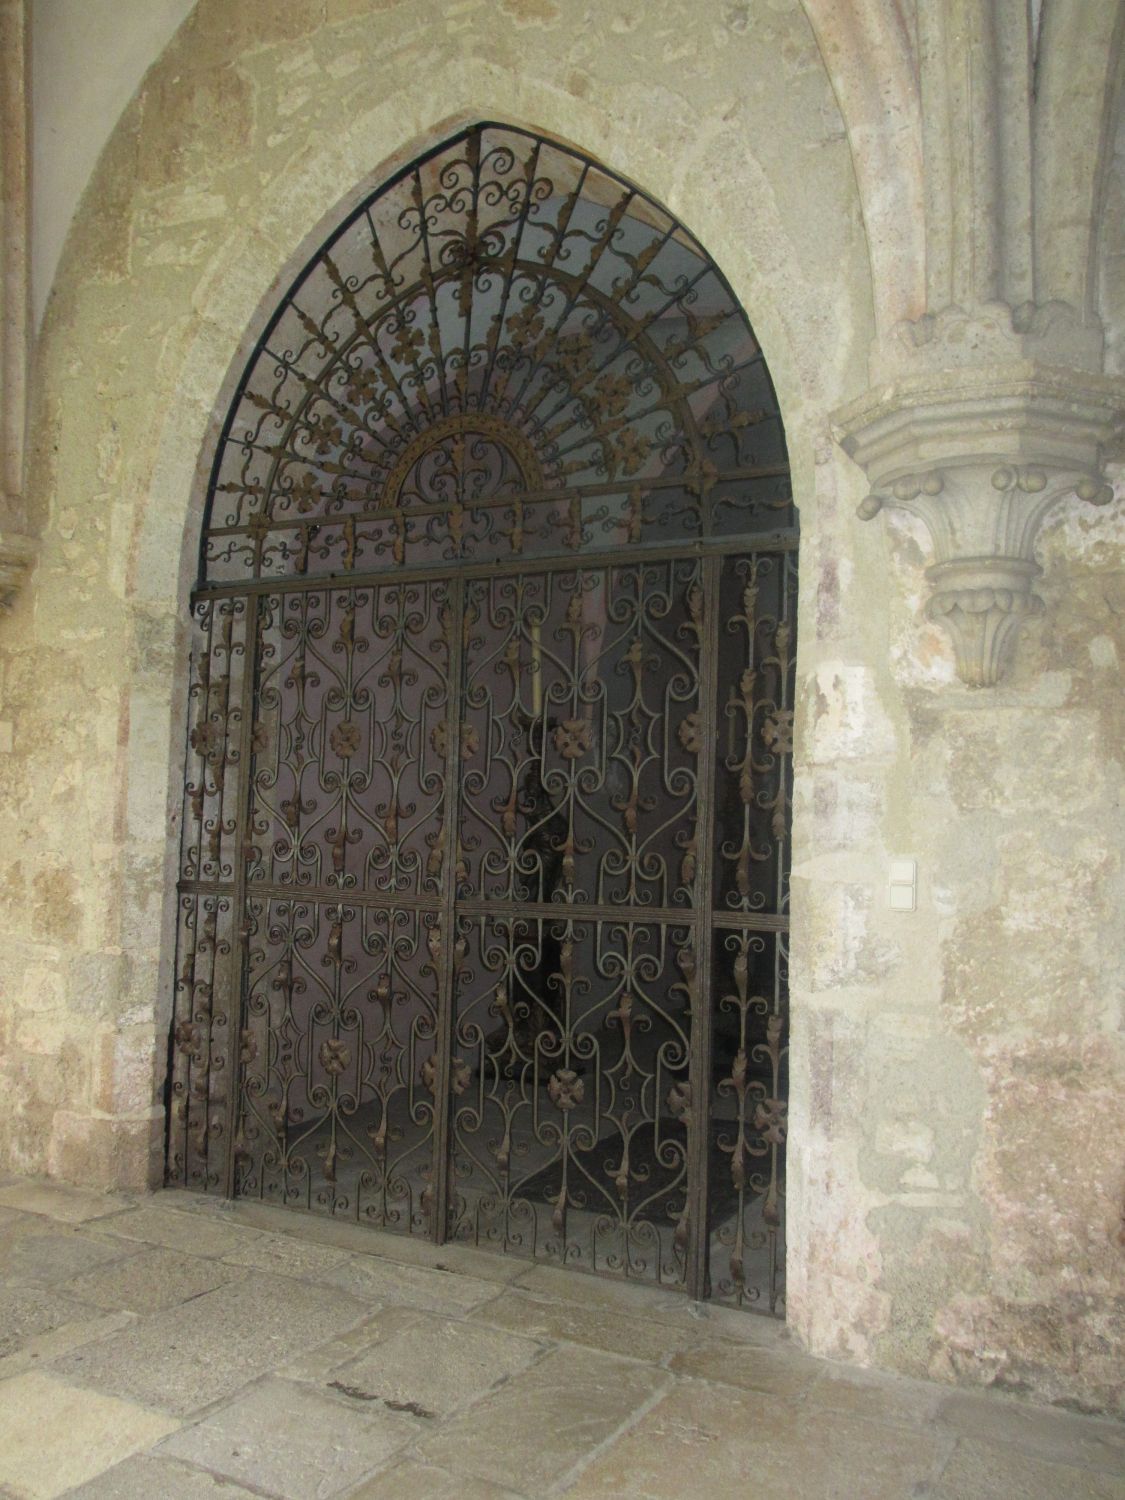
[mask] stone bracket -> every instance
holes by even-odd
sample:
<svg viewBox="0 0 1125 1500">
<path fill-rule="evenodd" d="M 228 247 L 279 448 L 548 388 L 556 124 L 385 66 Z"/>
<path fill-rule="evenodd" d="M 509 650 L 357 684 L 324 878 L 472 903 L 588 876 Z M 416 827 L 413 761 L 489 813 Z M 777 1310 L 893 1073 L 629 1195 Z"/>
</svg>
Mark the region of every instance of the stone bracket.
<svg viewBox="0 0 1125 1500">
<path fill-rule="evenodd" d="M 866 472 L 872 490 L 856 509 L 860 518 L 868 521 L 889 505 L 922 518 L 933 544 L 934 562 L 926 574 L 933 588 L 926 612 L 945 626 L 953 640 L 959 676 L 971 686 L 994 686 L 1007 668 L 1022 621 L 1043 607 L 1031 587 L 1040 570 L 1034 559 L 1034 544 L 1044 517 L 1053 506 L 1071 496 L 1095 505 L 1106 505 L 1114 496 L 1104 474 L 1105 451 L 1121 428 L 1123 394 L 1120 381 L 1023 362 L 998 368 L 947 370 L 901 380 L 870 393 L 834 416 L 836 439 Z"/>
</svg>

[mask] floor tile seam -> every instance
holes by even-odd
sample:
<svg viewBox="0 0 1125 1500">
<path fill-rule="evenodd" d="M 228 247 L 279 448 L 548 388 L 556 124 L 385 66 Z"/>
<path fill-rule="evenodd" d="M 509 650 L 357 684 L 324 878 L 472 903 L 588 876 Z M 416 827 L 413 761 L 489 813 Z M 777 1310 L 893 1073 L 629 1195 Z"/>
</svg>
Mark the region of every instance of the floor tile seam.
<svg viewBox="0 0 1125 1500">
<path fill-rule="evenodd" d="M 618 1349 L 567 1337 L 563 1334 L 538 1335 L 523 1333 L 506 1323 L 493 1323 L 478 1315 L 502 1300 L 502 1294 L 472 1308 L 462 1320 L 528 1339 L 533 1339 L 540 1342 L 546 1339 L 555 1347 L 562 1347 L 582 1352 L 594 1352 L 632 1364 L 638 1364 L 665 1369 L 664 1360 L 681 1351 L 674 1351 L 657 1359 L 632 1354 Z M 579 1304 L 558 1302 L 551 1305 L 561 1308 L 569 1306 L 579 1307 L 579 1311 L 590 1311 Z"/>
<path fill-rule="evenodd" d="M 101 1317 L 88 1320 L 93 1323 L 116 1317 L 124 1317 L 126 1321 L 113 1328 L 108 1328 L 77 1343 L 65 1346 L 54 1354 L 49 1350 L 33 1350 L 32 1346 L 40 1339 L 47 1339 L 70 1328 L 83 1326 L 80 1321 L 64 1324 L 35 1336 L 22 1346 L 0 1360 L 0 1378 L 8 1378 L 7 1372 L 3 1372 L 3 1364 L 24 1354 L 33 1359 L 33 1368 L 46 1367 L 53 1361 L 82 1349 L 89 1348 L 132 1327 L 140 1320 L 137 1314 L 125 1310 L 93 1309 L 101 1313 Z"/>
<path fill-rule="evenodd" d="M 436 1471 L 450 1481 L 460 1484 L 467 1477 L 446 1465 L 431 1459 L 420 1459 L 403 1452 L 397 1452 L 386 1462 L 378 1466 L 363 1477 L 353 1482 L 349 1490 L 339 1492 L 338 1496 L 330 1497 L 330 1500 L 348 1500 L 362 1488 L 376 1479 L 392 1479 L 395 1471 L 408 1462 L 419 1464 Z M 501 1491 L 507 1500 L 533 1500 L 525 1493 L 494 1481 L 488 1481 Z"/>
<path fill-rule="evenodd" d="M 267 1500 L 286 1500 L 278 1491 L 264 1488 L 254 1481 L 242 1478 L 236 1480 L 229 1474 L 183 1455 L 159 1452 L 159 1443 L 134 1455 L 151 1458 L 163 1464 L 192 1473 L 203 1474 L 219 1483 L 220 1488 L 236 1483 L 244 1489 Z M 161 1500 L 157 1495 L 152 1500 Z"/>
<path fill-rule="evenodd" d="M 169 1302 L 147 1310 L 141 1310 L 134 1307 L 95 1303 L 69 1291 L 64 1294 L 88 1309 L 107 1315 L 118 1313 L 128 1313 L 135 1319 L 142 1322 L 186 1306 L 226 1287 L 236 1285 L 238 1281 L 245 1279 L 246 1272 L 239 1276 L 233 1276 L 215 1285 L 190 1294 L 176 1301 Z"/>
<path fill-rule="evenodd" d="M 551 1353 L 555 1352 L 557 1345 L 543 1342 L 524 1335 L 513 1335 L 538 1346 L 535 1356 L 520 1370 L 507 1373 L 474 1398 L 457 1404 L 447 1412 L 434 1414 L 435 1427 L 419 1436 L 419 1442 L 435 1433 L 445 1424 L 463 1416 L 483 1401 L 496 1396 L 516 1378 L 525 1376 L 538 1367 Z M 370 1353 L 378 1350 L 380 1344 L 376 1342 L 371 1351 L 361 1352 L 332 1370 L 331 1374 L 343 1374 L 349 1366 L 358 1363 Z M 354 1403 L 349 1409 L 356 1410 Z"/>
<path fill-rule="evenodd" d="M 1090 1423 L 1090 1430 L 1103 1430 L 1114 1435 L 1117 1440 L 1125 1446 L 1125 1413 L 1119 1416 L 1114 1413 L 1079 1412 L 1043 1401 L 1024 1400 L 986 1386 L 956 1385 L 934 1382 L 942 1397 L 938 1415 L 945 1418 L 946 1409 L 953 1403 L 966 1402 L 998 1421 L 1006 1415 L 1014 1419 L 1044 1416 L 1051 1420 L 1081 1427 Z"/>
<path fill-rule="evenodd" d="M 1057 1453 L 1045 1454 L 1021 1438 L 967 1431 L 944 1419 L 939 1414 L 935 1419 L 935 1425 L 949 1432 L 959 1441 L 974 1442 L 993 1448 L 1011 1449 L 1025 1457 L 1044 1462 L 1052 1463 L 1100 1475 L 1116 1475 L 1120 1473 L 1125 1452 L 1117 1453 L 1108 1452 L 1105 1456 L 1105 1461 L 1092 1461 L 1080 1454 L 1061 1458 Z"/>
<path fill-rule="evenodd" d="M 939 1485 L 956 1451 L 959 1440 L 954 1434 L 935 1430 L 935 1450 L 927 1480 L 928 1486 L 933 1487 Z"/>
<path fill-rule="evenodd" d="M 1026 1445 L 965 1433 L 949 1433 L 955 1444 L 974 1443 L 993 1451 L 999 1450 L 1013 1452 L 1021 1457 L 1036 1463 L 1049 1465 L 1087 1475 L 1103 1478 L 1116 1478 L 1120 1480 L 1123 1472 L 1121 1462 L 1114 1462 L 1108 1455 L 1105 1463 L 1089 1462 L 1079 1456 L 1061 1456 L 1056 1453 L 1047 1453 Z"/>
<path fill-rule="evenodd" d="M 346 1231 L 364 1232 L 366 1227 L 358 1221 L 326 1218 L 302 1209 L 288 1209 L 275 1205 L 257 1205 L 257 1200 L 247 1200 L 247 1206 L 258 1206 L 267 1211 L 283 1215 L 289 1220 L 306 1220 L 310 1221 L 280 1223 L 267 1229 L 251 1224 L 245 1226 L 258 1234 L 274 1233 L 284 1237 L 316 1244 L 328 1243 L 314 1231 L 314 1226 L 338 1225 Z M 460 1271 L 449 1266 L 428 1266 L 401 1254 L 396 1254 L 392 1247 L 375 1249 L 358 1247 L 344 1252 L 351 1258 L 362 1256 L 387 1261 L 407 1268 L 470 1276 L 476 1279 L 494 1279 L 481 1277 L 469 1270 Z M 370 1233 L 385 1235 L 390 1239 L 401 1238 L 405 1244 L 427 1244 L 439 1251 L 442 1247 L 429 1239 L 411 1235 L 395 1236 L 391 1231 L 371 1229 Z M 524 1272 L 522 1265 L 512 1270 L 509 1276 L 495 1278 L 498 1285 L 508 1285 Z M 223 1200 L 231 1203 L 232 1217 L 238 1218 L 239 1200 Z M 473 1250 L 477 1247 L 450 1246 L 449 1251 L 454 1257 L 461 1248 Z M 195 1209 L 179 1209 L 186 1213 L 200 1212 Z"/>
<path fill-rule="evenodd" d="M 275 1377 L 275 1370 L 267 1370 L 254 1375 L 230 1391 L 199 1406 L 190 1408 L 184 1411 L 171 1413 L 180 1423 L 177 1433 L 196 1427 L 223 1409 L 233 1404 L 254 1388 Z"/>
<path fill-rule="evenodd" d="M 117 1235 L 100 1235 L 88 1233 L 85 1225 L 67 1225 L 59 1226 L 56 1221 L 46 1220 L 55 1229 L 62 1228 L 73 1231 L 76 1238 L 84 1242 L 107 1246 L 115 1250 L 118 1245 L 122 1246 L 121 1251 L 105 1257 L 90 1269 L 94 1269 L 132 1258 L 136 1253 L 141 1253 L 141 1249 L 127 1249 L 129 1245 L 138 1243 Z M 19 1244 L 28 1239 L 33 1240 L 39 1236 L 34 1232 L 30 1234 L 20 1234 L 15 1237 L 14 1243 Z M 78 1271 L 75 1275 L 87 1274 Z"/>
<path fill-rule="evenodd" d="M 876 1425 L 889 1427 L 896 1430 L 922 1430 L 938 1427 L 936 1411 L 922 1412 L 916 1417 L 882 1415 L 875 1412 L 859 1412 L 826 1402 L 820 1407 L 821 1413 L 847 1420 L 867 1421 Z M 819 1388 L 832 1382 L 830 1371 L 826 1370 L 817 1373 L 807 1387 L 792 1399 L 801 1406 L 811 1406 Z M 878 1386 L 857 1386 L 856 1389 L 870 1390 L 874 1396 L 878 1396 Z M 838 1366 L 834 1363 L 833 1368 L 850 1368 Z"/>
<path fill-rule="evenodd" d="M 75 1394 L 96 1396 L 102 1399 L 133 1407 L 149 1415 L 175 1422 L 177 1432 L 186 1424 L 182 1415 L 141 1401 L 130 1395 L 124 1395 L 97 1385 L 87 1385 L 77 1377 L 60 1374 L 56 1369 L 36 1367 L 0 1377 L 0 1386 L 8 1382 L 30 1374 L 40 1374 Z M 165 1437 L 172 1436 L 170 1431 Z"/>
<path fill-rule="evenodd" d="M 542 1492 L 546 1498 L 562 1495 L 604 1454 L 623 1438 L 667 1398 L 676 1387 L 676 1378 L 670 1375 L 665 1381 L 623 1419 L 609 1436 L 596 1445 Z"/>
<path fill-rule="evenodd" d="M 254 1273 L 285 1276 L 289 1279 L 317 1285 L 323 1285 L 327 1276 L 338 1270 L 342 1270 L 349 1262 L 359 1258 L 356 1252 L 346 1252 L 343 1258 L 325 1271 L 295 1271 L 276 1266 L 249 1265 L 222 1257 L 218 1263 L 246 1274 Z"/>
<path fill-rule="evenodd" d="M 230 1252 L 221 1253 L 196 1249 L 180 1243 L 172 1245 L 163 1240 L 145 1238 L 138 1236 L 115 1235 L 127 1244 L 135 1244 L 138 1248 L 137 1254 L 147 1249 L 163 1249 L 195 1259 L 211 1262 L 223 1263 L 223 1255 Z M 129 1257 L 117 1257 L 114 1259 L 121 1259 Z"/>
<path fill-rule="evenodd" d="M 332 1389 L 328 1380 L 306 1381 L 286 1375 L 275 1369 L 265 1372 L 219 1404 L 229 1406 L 242 1399 L 254 1388 L 265 1386 L 272 1380 L 292 1387 L 298 1392 L 313 1389 L 336 1408 L 355 1414 L 361 1414 L 366 1402 L 360 1403 L 342 1392 Z M 386 1404 L 383 1397 L 375 1397 L 381 1406 Z M 439 1423 L 445 1420 L 435 1415 L 434 1420 Z M 201 1420 L 207 1420 L 215 1412 L 211 1412 Z M 192 1426 L 201 1425 L 193 1421 Z"/>
</svg>

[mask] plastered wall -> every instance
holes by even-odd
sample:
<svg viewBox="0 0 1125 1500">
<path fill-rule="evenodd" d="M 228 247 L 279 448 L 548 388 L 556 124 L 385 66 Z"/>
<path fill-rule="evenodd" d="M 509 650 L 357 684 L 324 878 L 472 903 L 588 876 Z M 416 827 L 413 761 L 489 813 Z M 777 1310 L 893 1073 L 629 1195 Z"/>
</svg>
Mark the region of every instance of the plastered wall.
<svg viewBox="0 0 1125 1500">
<path fill-rule="evenodd" d="M 813 1351 L 1102 1408 L 1120 1402 L 1122 1161 L 1125 1114 L 1118 1022 L 1122 972 L 1121 656 L 1125 651 L 1123 512 L 1059 512 L 1043 541 L 1045 612 L 1029 625 L 1013 672 L 1000 688 L 972 691 L 956 682 L 948 640 L 920 614 L 927 539 L 910 520 L 857 524 L 864 479 L 831 439 L 830 414 L 864 387 L 880 288 L 873 280 L 847 130 L 806 13 L 793 1 L 660 0 L 589 8 L 563 0 L 269 2 L 204 0 L 147 76 L 104 151 L 64 249 L 39 349 L 29 502 L 43 532 L 39 570 L 0 625 L 0 701 L 12 734 L 0 774 L 0 1168 L 107 1184 L 155 1181 L 162 1141 L 158 1095 L 171 990 L 170 894 L 185 704 L 184 619 L 207 457 L 232 383 L 278 283 L 346 203 L 450 128 L 473 117 L 508 119 L 574 141 L 670 204 L 725 271 L 762 337 L 786 420 L 803 533 L 795 844 L 789 1234 L 790 1324 Z M 919 860 L 919 910 L 896 914 L 886 905 L 887 858 L 897 853 Z"/>
<path fill-rule="evenodd" d="M 33 202 L 31 288 L 35 324 L 40 322 L 69 225 L 100 154 L 121 113 L 146 72 L 191 9 L 192 0 L 30 0 L 31 118 Z"/>
</svg>

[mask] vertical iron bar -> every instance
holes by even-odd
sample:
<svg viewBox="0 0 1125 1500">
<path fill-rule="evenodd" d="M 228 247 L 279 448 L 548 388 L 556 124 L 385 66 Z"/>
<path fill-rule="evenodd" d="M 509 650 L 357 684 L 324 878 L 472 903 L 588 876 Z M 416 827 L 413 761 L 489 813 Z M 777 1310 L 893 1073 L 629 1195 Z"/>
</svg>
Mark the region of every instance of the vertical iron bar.
<svg viewBox="0 0 1125 1500">
<path fill-rule="evenodd" d="M 444 1243 L 448 1231 L 449 1189 L 452 1147 L 450 1083 L 454 1009 L 454 959 L 456 912 L 456 876 L 460 826 L 461 706 L 465 624 L 465 586 L 463 577 L 450 578 L 447 605 L 451 621 L 447 673 L 449 699 L 446 706 L 445 827 L 441 880 L 440 934 L 441 938 L 435 1037 L 435 1100 L 433 1157 L 434 1162 L 432 1236 L 435 1243 Z"/>
<path fill-rule="evenodd" d="M 240 1094 L 240 1060 L 249 923 L 246 910 L 246 867 L 249 855 L 247 840 L 249 834 L 251 789 L 250 776 L 252 735 L 257 703 L 257 674 L 261 621 L 268 596 L 249 596 L 246 601 L 247 632 L 242 689 L 242 714 L 239 729 L 239 758 L 237 782 L 235 845 L 236 858 L 232 921 L 237 940 L 234 948 L 228 1029 L 228 1100 L 224 1194 L 227 1199 L 234 1198 L 235 1153 L 234 1146 Z"/>
<path fill-rule="evenodd" d="M 697 775 L 697 863 L 693 945 L 695 966 L 691 994 L 692 1003 L 690 1080 L 691 1104 L 689 1147 L 689 1229 L 687 1288 L 692 1299 L 701 1300 L 709 1296 L 709 1189 L 711 1058 L 712 1051 L 711 954 L 713 891 L 713 859 L 715 838 L 714 793 L 718 716 L 717 669 L 721 558 L 711 557 L 701 560 L 703 607 L 699 670 L 699 721 L 704 730 Z"/>
</svg>

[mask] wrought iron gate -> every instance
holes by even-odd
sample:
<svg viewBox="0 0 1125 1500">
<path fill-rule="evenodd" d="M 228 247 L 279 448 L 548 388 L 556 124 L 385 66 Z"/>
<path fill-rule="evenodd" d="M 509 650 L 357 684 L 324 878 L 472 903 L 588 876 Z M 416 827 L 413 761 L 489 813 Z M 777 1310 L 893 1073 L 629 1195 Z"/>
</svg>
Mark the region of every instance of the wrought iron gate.
<svg viewBox="0 0 1125 1500">
<path fill-rule="evenodd" d="M 782 1294 L 786 1050 L 787 874 L 797 542 L 781 422 L 761 354 L 737 302 L 705 253 L 665 211 L 584 157 L 506 126 L 476 126 L 407 170 L 348 218 L 285 296 L 245 371 L 216 454 L 197 591 L 170 1078 L 168 1182 L 259 1198 L 776 1309 Z"/>
</svg>

